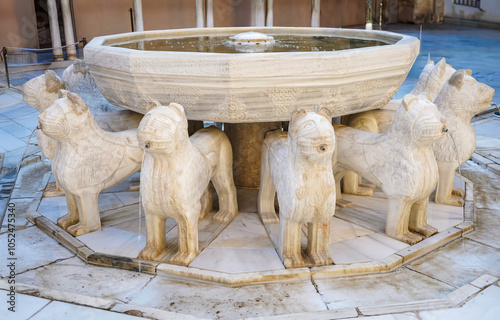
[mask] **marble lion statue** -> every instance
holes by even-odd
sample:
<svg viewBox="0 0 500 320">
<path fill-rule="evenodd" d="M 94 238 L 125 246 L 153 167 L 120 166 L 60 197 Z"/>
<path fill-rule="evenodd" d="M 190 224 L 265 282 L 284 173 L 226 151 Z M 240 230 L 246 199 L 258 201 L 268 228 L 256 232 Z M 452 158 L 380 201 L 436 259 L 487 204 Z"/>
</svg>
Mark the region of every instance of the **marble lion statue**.
<svg viewBox="0 0 500 320">
<path fill-rule="evenodd" d="M 77 236 L 101 229 L 98 202 L 98 196 L 101 191 L 112 187 L 123 181 L 140 169 L 143 153 L 137 141 L 137 129 L 119 132 L 107 132 L 101 129 L 95 121 L 85 102 L 76 94 L 60 89 L 60 98 L 54 101 L 50 107 L 39 115 L 39 124 L 43 133 L 57 142 L 56 152 L 52 160 L 52 171 L 57 183 L 65 191 L 68 213 L 57 220 L 57 224 L 73 235 Z"/>
<path fill-rule="evenodd" d="M 167 218 L 173 218 L 178 226 L 178 252 L 169 260 L 171 264 L 188 265 L 198 254 L 198 221 L 203 212 L 207 211 L 206 207 L 210 193 L 208 187 L 211 181 L 219 198 L 219 211 L 213 216 L 216 220 L 230 222 L 238 212 L 236 189 L 233 179 L 232 166 L 232 149 L 228 138 L 219 128 L 211 127 L 199 130 L 190 137 L 188 135 L 188 123 L 182 106 L 173 102 L 168 106 L 161 106 L 156 103 L 150 103 L 150 109 L 141 121 L 138 132 L 139 143 L 145 152 L 144 163 L 141 170 L 140 189 L 146 220 L 147 240 L 145 248 L 140 252 L 139 257 L 150 260 L 161 259 L 167 248 L 165 232 L 165 223 Z"/>
<path fill-rule="evenodd" d="M 76 59 L 74 63 L 64 70 L 62 80 L 53 70 L 46 70 L 44 74 L 27 81 L 23 86 L 23 98 L 25 102 L 42 113 L 58 98 L 58 92 L 62 89 L 77 93 L 77 94 L 84 93 L 83 99 L 90 108 L 98 125 L 105 130 L 115 132 L 122 131 L 138 127 L 143 115 L 135 112 L 116 107 L 111 108 L 100 92 L 99 92 L 95 83 L 83 61 Z M 41 131 L 38 130 L 36 134 L 39 147 L 43 155 L 51 161 L 55 155 L 57 144 L 54 140 L 48 137 Z M 62 189 L 56 185 L 56 189 L 47 191 L 43 195 L 47 197 L 64 195 Z"/>
<path fill-rule="evenodd" d="M 443 204 L 458 206 L 463 206 L 464 202 L 463 197 L 464 193 L 463 190 L 453 188 L 453 182 L 456 170 L 459 166 L 470 158 L 474 152 L 476 145 L 476 137 L 474 129 L 471 124 L 471 120 L 474 116 L 490 107 L 492 99 L 494 95 L 494 89 L 475 80 L 472 76 L 471 70 L 459 70 L 453 74 L 447 83 L 440 92 L 435 102 L 439 110 L 443 115 L 446 120 L 447 127 L 449 128 L 449 134 L 434 143 L 433 148 L 439 171 L 439 178 L 436 190 L 435 198 L 435 202 Z"/>
<path fill-rule="evenodd" d="M 335 147 L 335 136 L 331 122 L 331 113 L 327 108 L 323 107 L 314 112 L 307 112 L 303 109 L 296 109 L 292 114 L 288 132 L 276 131 L 267 134 L 264 141 L 261 157 L 261 175 L 258 199 L 258 211 L 263 222 L 268 223 L 278 222 L 274 206 L 275 193 L 277 193 L 279 208 L 280 238 L 278 252 L 286 268 L 305 266 L 305 262 L 301 254 L 301 227 L 306 222 L 308 226 L 308 236 L 307 255 L 313 265 L 324 265 L 333 263 L 328 251 L 330 223 L 335 211 L 335 183 L 332 168 L 332 158 Z"/>
<path fill-rule="evenodd" d="M 470 70 L 459 70 L 454 73 L 444 85 L 434 101 L 438 109 L 446 120 L 446 124 L 449 130 L 448 134 L 433 144 L 433 148 L 439 170 L 439 176 L 435 198 L 435 202 L 448 205 L 463 206 L 463 199 L 464 191 L 453 187 L 455 172 L 459 165 L 469 159 L 475 150 L 476 142 L 475 133 L 471 123 L 472 117 L 489 108 L 495 91 L 486 85 L 478 82 L 472 77 Z M 352 116 L 348 125 L 363 130 L 378 133 L 384 132 L 388 129 L 394 118 L 395 111 L 387 110 L 372 110 Z M 359 176 L 353 173 L 347 173 L 343 180 L 343 189 L 344 193 L 368 196 L 372 194 L 373 190 L 365 185 L 360 184 Z"/>
<path fill-rule="evenodd" d="M 379 134 L 341 125 L 335 127 L 337 147 L 334 169 L 338 197 L 340 186 L 340 180 L 348 169 L 366 178 L 373 183 L 382 188 L 388 199 L 388 210 L 386 224 L 386 235 L 413 245 L 423 239 L 418 233 L 427 237 L 438 231 L 427 224 L 427 209 L 429 196 L 436 186 L 438 177 L 438 169 L 431 145 L 444 136 L 447 130 L 445 126 L 443 117 L 433 103 L 427 100 L 408 94 L 403 99 L 402 103 L 395 113 L 394 119 L 386 132 Z"/>
</svg>

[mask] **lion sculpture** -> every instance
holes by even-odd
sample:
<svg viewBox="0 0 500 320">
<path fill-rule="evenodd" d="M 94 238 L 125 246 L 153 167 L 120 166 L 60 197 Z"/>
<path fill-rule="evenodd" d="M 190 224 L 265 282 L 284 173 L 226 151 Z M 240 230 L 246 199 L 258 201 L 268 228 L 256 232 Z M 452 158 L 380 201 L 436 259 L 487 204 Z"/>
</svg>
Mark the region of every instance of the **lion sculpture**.
<svg viewBox="0 0 500 320">
<path fill-rule="evenodd" d="M 146 220 L 147 240 L 145 248 L 140 252 L 139 257 L 150 260 L 161 259 L 167 248 L 165 232 L 165 223 L 167 218 L 173 218 L 178 226 L 178 251 L 170 260 L 170 264 L 187 265 L 199 254 L 198 241 L 198 221 L 205 208 L 209 194 L 208 187 L 211 180 L 219 198 L 219 211 L 214 215 L 215 220 L 230 222 L 238 212 L 236 189 L 233 181 L 232 166 L 232 149 L 228 138 L 220 129 L 213 127 L 201 129 L 190 137 L 188 135 L 188 126 L 183 107 L 173 102 L 167 107 L 152 103 L 152 108 L 144 117 L 139 126 L 138 137 L 141 146 L 145 152 L 144 164 L 141 170 L 140 189 Z"/>
<path fill-rule="evenodd" d="M 340 193 L 340 180 L 346 171 L 350 170 L 366 178 L 373 183 L 382 188 L 388 199 L 388 211 L 386 223 L 386 235 L 413 245 L 423 239 L 418 233 L 428 237 L 438 231 L 427 224 L 427 212 L 428 200 L 437 183 L 438 168 L 433 154 L 432 143 L 442 138 L 447 130 L 442 116 L 437 109 L 435 105 L 426 99 L 420 99 L 412 95 L 406 95 L 396 113 L 391 125 L 387 131 L 381 134 L 373 133 L 342 125 L 335 126 L 337 148 L 334 166 L 335 179 L 337 183 L 337 193 Z"/>
<path fill-rule="evenodd" d="M 296 109 L 293 113 L 291 118 L 288 132 L 275 131 L 267 134 L 264 141 L 261 157 L 261 175 L 258 199 L 258 210 L 263 223 L 273 223 L 278 222 L 274 207 L 275 193 L 278 199 L 280 231 L 278 249 L 279 255 L 286 268 L 305 266 L 305 262 L 301 254 L 301 227 L 306 222 L 308 226 L 308 233 L 307 256 L 313 265 L 324 265 L 332 263 L 328 250 L 330 227 L 330 223 L 335 211 L 335 183 L 331 164 L 335 146 L 335 136 L 331 122 L 331 112 L 326 108 L 322 107 L 316 112 L 307 112 L 303 109 Z"/>
<path fill-rule="evenodd" d="M 439 171 L 439 178 L 436 190 L 435 198 L 435 202 L 443 204 L 458 206 L 463 206 L 464 202 L 463 197 L 464 192 L 462 190 L 453 188 L 453 182 L 456 170 L 459 166 L 470 158 L 474 152 L 476 145 L 476 137 L 474 129 L 471 124 L 472 117 L 489 108 L 494 94 L 494 89 L 475 80 L 471 75 L 471 70 L 460 70 L 455 72 L 440 92 L 435 102 L 439 110 L 443 115 L 446 120 L 447 127 L 449 128 L 449 134 L 434 143 L 433 148 Z"/>
<path fill-rule="evenodd" d="M 58 219 L 57 224 L 73 235 L 77 236 L 101 229 L 98 202 L 98 196 L 101 191 L 112 187 L 123 181 L 140 169 L 143 153 L 137 141 L 137 129 L 119 132 L 106 132 L 98 126 L 84 101 L 78 95 L 60 89 L 61 98 L 57 100 L 39 116 L 39 124 L 43 133 L 57 142 L 56 152 L 52 160 L 52 171 L 57 183 L 65 192 L 68 210 L 68 214 Z"/>
<path fill-rule="evenodd" d="M 494 90 L 486 85 L 478 82 L 472 77 L 470 70 L 459 70 L 454 73 L 442 88 L 434 102 L 446 120 L 446 124 L 449 130 L 448 134 L 434 143 L 433 148 L 439 170 L 439 178 L 436 191 L 435 202 L 448 205 L 463 206 L 463 190 L 453 187 L 455 172 L 459 165 L 469 159 L 475 150 L 476 142 L 475 133 L 471 123 L 472 117 L 490 107 Z M 349 126 L 363 130 L 378 133 L 385 132 L 394 119 L 395 112 L 390 110 L 372 110 L 355 115 L 350 119 Z M 358 176 L 353 173 L 347 173 L 343 180 L 343 189 L 344 193 L 368 196 L 372 194 L 373 190 L 365 185 L 360 185 Z"/>
</svg>

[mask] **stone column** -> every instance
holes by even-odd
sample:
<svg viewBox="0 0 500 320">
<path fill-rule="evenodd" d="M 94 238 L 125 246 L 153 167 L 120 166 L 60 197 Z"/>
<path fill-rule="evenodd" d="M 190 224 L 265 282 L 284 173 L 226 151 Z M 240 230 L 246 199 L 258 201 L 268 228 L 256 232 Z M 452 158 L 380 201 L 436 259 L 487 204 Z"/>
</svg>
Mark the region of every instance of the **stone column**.
<svg viewBox="0 0 500 320">
<path fill-rule="evenodd" d="M 265 4 L 265 0 L 254 0 L 252 4 L 253 4 L 253 8 L 252 17 L 253 26 L 265 26 L 265 22 L 266 16 L 265 12 L 266 8 Z"/>
<path fill-rule="evenodd" d="M 133 0 L 134 15 L 135 27 L 135 32 L 144 31 L 143 15 L 142 10 L 142 0 Z"/>
<path fill-rule="evenodd" d="M 261 151 L 266 132 L 271 130 L 280 129 L 282 124 L 281 122 L 265 122 L 263 123 L 242 123 L 238 124 L 224 123 L 224 131 L 227 135 L 231 143 L 233 150 L 233 170 L 234 182 L 237 187 L 246 188 L 258 189 L 260 182 L 261 160 Z"/>
<path fill-rule="evenodd" d="M 213 6 L 213 0 L 206 0 L 206 27 L 209 28 L 213 28 L 214 26 Z"/>
<path fill-rule="evenodd" d="M 266 26 L 273 26 L 273 0 L 267 0 L 267 7 L 266 22 Z"/>
<path fill-rule="evenodd" d="M 51 36 L 52 47 L 57 49 L 53 49 L 53 56 L 55 61 L 63 61 L 63 52 L 61 48 L 61 43 L 57 11 L 56 0 L 47 0 L 48 9 L 49 21 Z"/>
<path fill-rule="evenodd" d="M 70 44 L 75 43 L 73 28 L 72 19 L 70 8 L 69 0 L 61 0 L 62 10 L 64 25 L 64 29 L 66 45 Z M 71 45 L 66 47 L 67 57 L 70 61 L 77 58 L 76 48 L 75 45 Z"/>
<path fill-rule="evenodd" d="M 320 0 L 312 0 L 311 7 L 311 27 L 320 27 Z"/>
<path fill-rule="evenodd" d="M 204 19 L 203 12 L 204 14 L 203 5 L 203 0 L 195 0 L 195 4 L 196 20 L 196 28 L 203 28 L 204 26 Z"/>
</svg>

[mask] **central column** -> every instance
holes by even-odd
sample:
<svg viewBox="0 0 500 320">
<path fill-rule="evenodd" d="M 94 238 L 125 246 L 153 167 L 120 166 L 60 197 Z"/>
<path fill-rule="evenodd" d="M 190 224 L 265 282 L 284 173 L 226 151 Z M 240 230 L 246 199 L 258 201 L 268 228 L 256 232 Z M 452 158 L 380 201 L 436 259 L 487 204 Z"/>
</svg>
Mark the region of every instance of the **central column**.
<svg viewBox="0 0 500 320">
<path fill-rule="evenodd" d="M 281 122 L 266 122 L 262 123 L 224 123 L 224 131 L 227 135 L 231 143 L 233 151 L 233 170 L 234 182 L 237 187 L 244 188 L 250 188 L 254 189 L 259 188 L 261 164 L 261 151 L 266 132 L 281 128 Z"/>
<path fill-rule="evenodd" d="M 61 46 L 60 32 L 59 27 L 57 10 L 56 1 L 54 0 L 47 0 L 48 11 L 51 36 L 51 40 L 53 49 L 53 56 L 55 61 L 63 61 L 63 52 Z"/>
<path fill-rule="evenodd" d="M 69 0 L 61 0 L 62 10 L 64 25 L 64 29 L 66 45 L 75 43 L 73 28 L 71 12 L 70 7 Z M 72 60 L 77 58 L 76 49 L 75 45 L 71 45 L 66 47 L 67 57 L 68 59 Z"/>
</svg>

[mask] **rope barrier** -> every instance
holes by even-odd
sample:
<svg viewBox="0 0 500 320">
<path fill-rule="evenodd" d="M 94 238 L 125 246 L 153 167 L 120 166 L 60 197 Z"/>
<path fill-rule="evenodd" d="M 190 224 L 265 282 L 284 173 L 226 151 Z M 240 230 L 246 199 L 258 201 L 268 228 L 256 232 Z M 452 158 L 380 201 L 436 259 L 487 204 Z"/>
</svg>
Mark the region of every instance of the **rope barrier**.
<svg viewBox="0 0 500 320">
<path fill-rule="evenodd" d="M 80 41 L 70 44 L 64 46 L 51 48 L 39 49 L 30 48 L 16 47 L 4 47 L 7 49 L 13 49 L 25 51 L 38 52 L 50 52 L 54 50 L 55 49 L 62 49 L 67 47 L 76 45 L 80 43 L 87 42 L 84 40 L 80 40 Z"/>
</svg>

